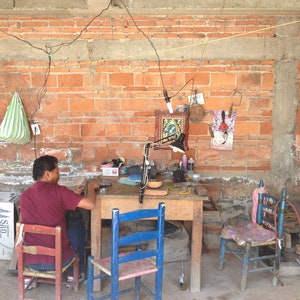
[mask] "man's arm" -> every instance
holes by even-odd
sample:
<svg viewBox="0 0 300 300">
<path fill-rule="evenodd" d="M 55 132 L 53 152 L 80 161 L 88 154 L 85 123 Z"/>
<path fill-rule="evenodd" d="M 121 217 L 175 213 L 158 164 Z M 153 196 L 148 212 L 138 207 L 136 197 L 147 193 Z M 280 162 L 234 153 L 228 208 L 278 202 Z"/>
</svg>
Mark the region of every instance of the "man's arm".
<svg viewBox="0 0 300 300">
<path fill-rule="evenodd" d="M 89 182 L 87 188 L 87 193 L 86 197 L 83 197 L 80 202 L 79 202 L 77 207 L 89 210 L 93 209 L 95 205 L 96 197 L 96 193 L 99 188 L 99 183 L 95 180 L 93 180 Z"/>
</svg>

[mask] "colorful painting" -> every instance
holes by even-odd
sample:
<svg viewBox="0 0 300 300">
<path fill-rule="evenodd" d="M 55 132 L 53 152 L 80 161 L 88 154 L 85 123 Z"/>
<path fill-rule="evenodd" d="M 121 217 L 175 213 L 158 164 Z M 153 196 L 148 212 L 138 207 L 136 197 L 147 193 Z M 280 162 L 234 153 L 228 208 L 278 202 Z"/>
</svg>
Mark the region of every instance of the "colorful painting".
<svg viewBox="0 0 300 300">
<path fill-rule="evenodd" d="M 166 111 L 155 111 L 156 118 L 156 122 L 155 139 L 158 140 L 165 138 L 171 135 L 174 135 L 175 139 L 178 138 L 181 133 L 185 133 L 185 142 L 184 140 L 185 150 L 189 149 L 188 148 L 188 112 L 175 112 L 171 114 Z M 171 149 L 166 145 L 162 145 L 157 148 L 162 149 Z"/>
</svg>

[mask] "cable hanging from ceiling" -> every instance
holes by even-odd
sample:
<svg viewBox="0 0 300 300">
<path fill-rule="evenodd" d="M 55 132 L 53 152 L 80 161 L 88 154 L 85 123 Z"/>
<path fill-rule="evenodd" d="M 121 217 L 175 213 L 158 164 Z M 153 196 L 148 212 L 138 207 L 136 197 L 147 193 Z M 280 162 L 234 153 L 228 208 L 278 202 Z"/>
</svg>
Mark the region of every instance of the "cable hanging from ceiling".
<svg viewBox="0 0 300 300">
<path fill-rule="evenodd" d="M 37 93 L 37 105 L 32 114 L 29 120 L 33 122 L 35 115 L 40 108 L 41 102 L 45 96 L 47 92 L 47 84 L 49 77 L 52 64 L 52 59 L 53 55 L 57 53 L 61 48 L 70 46 L 80 38 L 85 31 L 87 31 L 91 24 L 113 5 L 114 5 L 113 0 L 110 0 L 107 6 L 103 9 L 88 22 L 71 41 L 67 42 L 60 43 L 55 45 L 45 44 L 45 48 L 40 47 L 36 46 L 25 39 L 23 39 L 13 34 L 9 33 L 2 29 L 0 31 L 7 35 L 12 37 L 28 45 L 33 48 L 43 52 L 47 55 L 48 59 L 48 63 L 44 75 L 44 79 L 43 83 L 39 89 Z M 189 48 L 201 45 L 205 46 L 211 43 L 222 41 L 248 35 L 273 29 L 298 23 L 300 20 L 293 21 L 263 28 L 230 36 L 208 40 L 202 40 L 196 43 L 165 49 L 160 50 L 160 52 L 168 52 L 175 51 L 180 49 Z M 128 8 L 122 0 L 119 0 L 121 3 L 137 29 L 145 38 L 150 44 L 153 49 L 157 58 L 157 62 L 164 96 L 167 104 L 170 112 L 172 111 L 171 105 L 168 105 L 170 103 L 170 99 L 177 95 L 185 88 L 190 81 L 193 81 L 193 79 L 188 80 L 173 96 L 169 96 L 165 87 L 164 81 L 161 69 L 161 60 L 157 50 L 155 47 L 153 42 L 138 25 L 130 12 Z M 149 53 L 144 52 L 141 54 L 135 54 L 134 56 L 126 57 L 121 58 L 123 59 L 130 59 L 149 55 Z"/>
</svg>

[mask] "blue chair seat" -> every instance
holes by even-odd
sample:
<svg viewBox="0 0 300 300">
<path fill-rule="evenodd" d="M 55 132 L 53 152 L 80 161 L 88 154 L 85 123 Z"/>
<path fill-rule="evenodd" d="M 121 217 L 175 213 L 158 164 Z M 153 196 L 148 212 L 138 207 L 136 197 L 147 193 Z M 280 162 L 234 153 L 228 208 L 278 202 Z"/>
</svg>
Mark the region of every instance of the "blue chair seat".
<svg viewBox="0 0 300 300">
<path fill-rule="evenodd" d="M 144 275 L 157 272 L 159 270 L 158 269 L 154 260 L 150 258 L 144 258 L 146 259 L 141 259 L 127 262 L 119 265 L 119 281 Z M 93 264 L 99 268 L 102 271 L 110 276 L 111 276 L 111 263 L 112 265 L 111 257 L 106 257 L 106 258 L 95 260 L 93 260 Z M 119 257 L 127 255 L 123 253 L 122 253 L 119 256 Z M 128 255 L 134 254 L 134 252 L 132 252 L 127 254 Z"/>
</svg>

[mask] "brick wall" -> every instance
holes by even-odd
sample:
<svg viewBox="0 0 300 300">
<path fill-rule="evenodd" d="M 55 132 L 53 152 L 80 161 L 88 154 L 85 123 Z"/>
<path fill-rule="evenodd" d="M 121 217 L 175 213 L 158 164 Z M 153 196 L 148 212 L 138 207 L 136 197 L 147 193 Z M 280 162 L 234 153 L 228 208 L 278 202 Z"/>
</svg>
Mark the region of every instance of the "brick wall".
<svg viewBox="0 0 300 300">
<path fill-rule="evenodd" d="M 179 59 L 175 44 L 171 52 L 161 47 L 157 50 L 163 57 L 160 62 L 161 76 L 155 55 L 147 40 L 134 25 L 130 16 L 98 17 L 78 36 L 91 17 L 62 18 L 42 16 L 13 16 L 0 18 L 0 38 L 10 49 L 0 62 L 0 121 L 4 116 L 6 108 L 14 91 L 19 91 L 29 119 L 38 123 L 43 133 L 36 138 L 37 154 L 54 154 L 61 160 L 77 165 L 82 164 L 85 169 L 92 170 L 100 166 L 101 161 L 122 156 L 129 160 L 141 161 L 144 142 L 154 139 L 155 125 L 155 110 L 166 110 L 161 77 L 170 97 L 181 90 L 172 100 L 173 107 L 188 103 L 187 98 L 193 89 L 204 93 L 205 105 L 191 108 L 189 127 L 189 150 L 187 154 L 195 158 L 197 171 L 232 171 L 238 174 L 242 171 L 265 171 L 271 169 L 273 122 L 272 118 L 274 87 L 274 59 L 200 59 Z M 276 18 L 269 16 L 182 16 L 135 16 L 136 23 L 147 36 L 155 41 L 186 40 L 187 44 L 203 42 L 189 51 L 205 52 L 205 41 L 211 42 L 242 37 L 244 42 L 253 38 L 267 42 L 275 37 Z M 214 109 L 228 110 L 232 102 L 237 115 L 234 137 L 234 149 L 230 151 L 212 150 L 209 145 L 210 139 L 208 127 L 212 122 Z M 89 46 L 96 40 L 102 49 L 111 41 L 139 41 L 151 58 L 143 55 L 142 48 L 130 53 L 125 49 L 118 49 L 114 59 L 93 59 L 93 54 L 98 50 Z M 22 146 L 0 144 L 1 158 L 8 166 L 15 161 L 26 164 L 35 158 L 33 138 L 30 144 Z M 162 150 L 151 152 L 151 157 L 159 163 L 165 163 L 171 158 L 177 161 L 181 156 Z M 46 95 L 40 99 L 48 63 L 46 43 L 52 46 L 50 74 L 46 84 Z M 90 58 L 79 58 L 81 50 L 89 52 Z M 298 124 L 297 131 L 297 153 L 300 151 Z M 61 48 L 57 47 L 61 42 L 65 43 Z M 30 42 L 31 46 L 19 39 Z M 107 48 L 107 53 L 115 50 Z M 82 42 L 87 42 L 83 49 Z M 234 90 L 240 91 L 233 95 Z"/>
</svg>

